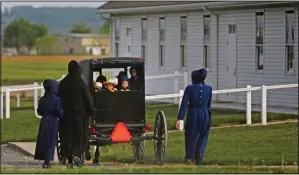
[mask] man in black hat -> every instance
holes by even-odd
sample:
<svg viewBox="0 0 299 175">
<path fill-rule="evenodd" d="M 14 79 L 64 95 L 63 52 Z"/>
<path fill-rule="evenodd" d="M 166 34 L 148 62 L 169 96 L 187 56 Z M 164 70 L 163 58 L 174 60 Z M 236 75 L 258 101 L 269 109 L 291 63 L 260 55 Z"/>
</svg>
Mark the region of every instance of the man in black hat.
<svg viewBox="0 0 299 175">
<path fill-rule="evenodd" d="M 118 75 L 119 76 L 116 76 L 118 80 L 118 83 L 116 87 L 117 87 L 117 90 L 120 90 L 121 88 L 121 81 L 123 77 L 127 76 L 126 72 L 122 71 L 120 71 Z"/>
<path fill-rule="evenodd" d="M 131 66 L 130 71 L 131 76 L 129 82 L 129 83 L 132 90 L 141 90 L 141 81 L 140 83 L 139 79 L 137 75 L 137 71 L 136 68 L 132 67 Z"/>
</svg>

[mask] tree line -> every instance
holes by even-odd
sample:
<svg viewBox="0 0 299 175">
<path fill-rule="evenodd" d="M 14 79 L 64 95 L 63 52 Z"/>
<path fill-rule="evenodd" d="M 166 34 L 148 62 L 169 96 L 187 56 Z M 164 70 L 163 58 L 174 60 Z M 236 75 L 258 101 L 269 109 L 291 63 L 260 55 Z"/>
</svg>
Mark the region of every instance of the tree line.
<svg viewBox="0 0 299 175">
<path fill-rule="evenodd" d="M 48 29 L 45 25 L 41 24 L 33 23 L 23 18 L 20 18 L 9 23 L 4 30 L 3 37 L 4 38 L 3 42 L 3 46 L 7 48 L 15 48 L 18 54 L 20 54 L 20 47 L 26 47 L 29 54 L 33 48 L 39 53 L 45 54 L 52 53 L 52 51 L 58 49 L 57 38 L 51 35 Z M 71 33 L 92 33 L 92 29 L 87 23 L 83 22 L 78 22 L 73 24 L 69 31 Z M 108 21 L 100 28 L 99 33 L 110 34 L 110 24 Z"/>
</svg>

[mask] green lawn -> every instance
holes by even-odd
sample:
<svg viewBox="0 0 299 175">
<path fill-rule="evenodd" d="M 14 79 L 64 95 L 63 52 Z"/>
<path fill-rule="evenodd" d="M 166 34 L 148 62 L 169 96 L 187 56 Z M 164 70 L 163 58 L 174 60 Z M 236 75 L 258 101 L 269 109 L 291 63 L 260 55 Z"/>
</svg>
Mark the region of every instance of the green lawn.
<svg viewBox="0 0 299 175">
<path fill-rule="evenodd" d="M 251 127 L 235 127 L 216 129 L 212 129 L 209 139 L 204 161 L 203 164 L 233 165 L 246 165 L 250 166 L 257 165 L 281 165 L 282 161 L 286 165 L 293 165 L 298 163 L 298 123 L 285 124 Z M 166 161 L 168 163 L 182 163 L 184 156 L 184 132 L 175 132 L 173 133 L 169 133 L 167 154 Z M 119 144 L 110 146 L 103 147 L 101 157 L 102 161 L 132 162 L 132 150 L 130 144 Z M 145 146 L 145 164 L 153 164 L 153 145 L 152 141 L 146 141 Z"/>
<path fill-rule="evenodd" d="M 280 168 L 265 168 L 243 167 L 230 167 L 226 168 L 208 167 L 172 167 L 138 168 L 106 168 L 100 167 L 102 168 L 83 168 L 70 170 L 68 169 L 55 168 L 46 170 L 38 169 L 1 169 L 2 173 L 37 173 L 41 174 L 52 173 L 64 173 L 73 174 L 82 173 L 86 174 L 97 173 L 95 174 L 104 173 L 122 173 L 120 174 L 127 173 L 183 173 L 202 173 L 229 174 L 233 173 L 237 174 L 254 173 L 276 174 L 281 173 L 288 173 L 293 174 L 298 173 L 298 169 Z"/>
<path fill-rule="evenodd" d="M 36 62 L 27 62 L 25 61 L 20 63 L 18 62 L 12 62 L 6 61 L 1 63 L 1 77 L 2 81 L 1 84 L 2 86 L 9 85 L 17 83 L 17 84 L 22 83 L 27 83 L 29 84 L 35 82 L 42 82 L 47 78 L 56 79 L 60 79 L 63 74 L 67 75 L 67 63 L 63 62 L 48 62 L 44 63 Z"/>
<path fill-rule="evenodd" d="M 2 142 L 17 141 L 35 141 L 39 125 L 39 119 L 34 115 L 33 106 L 33 101 L 21 99 L 21 108 L 16 108 L 15 100 L 11 99 L 11 118 L 7 120 L 5 118 L 1 122 L 1 126 Z M 152 104 L 147 106 L 146 115 L 147 122 L 153 126 L 154 126 L 155 115 L 158 110 L 163 110 L 165 114 L 167 119 L 168 129 L 174 129 L 176 120 L 178 106 L 176 105 L 159 104 L 161 105 Z M 242 124 L 246 123 L 245 112 L 239 112 L 227 110 L 212 110 L 212 126 L 219 126 L 229 124 Z M 278 120 L 293 119 L 298 119 L 298 115 L 286 114 L 274 114 L 268 113 L 268 121 Z M 253 113 L 252 118 L 253 123 L 260 122 L 260 113 Z"/>
<path fill-rule="evenodd" d="M 127 166 L 120 168 L 105 168 L 100 166 L 96 168 L 87 167 L 80 169 L 67 170 L 57 166 L 50 170 L 24 169 L 2 169 L 2 173 L 297 173 L 299 169 L 293 168 L 271 168 L 266 166 L 293 166 L 298 164 L 298 123 L 290 123 L 286 124 L 281 124 L 264 126 L 246 127 L 234 127 L 228 128 L 212 129 L 210 135 L 206 152 L 202 167 L 188 166 L 183 164 L 184 152 L 184 141 L 183 132 L 179 132 L 169 133 L 168 142 L 168 148 L 166 158 L 166 164 L 158 168 L 153 160 L 153 146 L 152 141 L 146 141 L 145 146 L 145 157 L 143 162 L 133 164 L 132 149 L 129 144 L 119 144 L 108 146 L 101 148 L 101 162 L 112 162 L 127 163 Z M 263 168 L 255 166 L 265 166 Z"/>
</svg>

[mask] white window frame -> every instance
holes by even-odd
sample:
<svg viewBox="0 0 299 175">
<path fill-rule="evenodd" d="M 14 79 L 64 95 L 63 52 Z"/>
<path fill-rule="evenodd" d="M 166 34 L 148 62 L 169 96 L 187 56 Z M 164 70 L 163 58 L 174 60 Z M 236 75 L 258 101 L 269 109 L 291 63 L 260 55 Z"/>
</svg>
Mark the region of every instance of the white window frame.
<svg viewBox="0 0 299 175">
<path fill-rule="evenodd" d="M 164 45 L 166 37 L 165 32 L 166 34 L 166 21 L 165 17 L 159 17 L 159 63 L 159 67 L 162 68 L 165 66 L 165 45 Z M 163 29 L 164 35 L 163 40 L 161 37 L 161 23 L 160 21 L 163 20 L 164 20 L 164 31 Z"/>
<path fill-rule="evenodd" d="M 188 31 L 187 24 L 188 20 L 187 15 L 185 15 L 180 17 L 180 68 L 186 70 L 187 68 L 187 64 L 188 62 L 187 57 L 188 59 L 187 54 L 187 37 L 188 39 L 187 35 Z M 185 39 L 183 39 L 183 37 L 182 25 L 183 24 L 182 21 L 185 20 Z"/>
<path fill-rule="evenodd" d="M 255 31 L 254 35 L 255 39 L 254 50 L 255 50 L 254 54 L 255 60 L 255 72 L 259 74 L 263 74 L 264 73 L 265 63 L 265 51 L 264 47 L 265 39 L 265 14 L 264 10 L 260 11 L 256 11 L 254 14 L 255 18 Z M 263 42 L 261 43 L 257 43 L 257 16 L 262 16 L 263 18 L 263 33 L 262 38 L 263 36 Z M 263 68 L 261 69 L 258 68 L 259 61 L 258 56 L 258 48 L 262 48 L 262 57 L 263 61 L 262 62 Z M 262 13 L 264 15 L 258 15 L 258 13 Z"/>
<path fill-rule="evenodd" d="M 113 32 L 114 30 L 114 36 L 113 38 L 114 42 L 114 46 L 113 44 L 114 48 L 114 52 L 113 53 L 114 57 L 119 57 L 119 53 L 120 41 L 121 25 L 121 23 L 120 19 L 115 19 L 114 22 L 114 28 Z M 118 30 L 119 34 L 118 32 L 119 37 L 117 41 L 116 38 L 117 32 L 116 28 L 118 22 L 119 24 L 119 32 Z"/>
<path fill-rule="evenodd" d="M 295 75 L 295 40 L 296 20 L 296 16 L 295 9 L 286 9 L 285 12 L 284 16 L 285 26 L 285 74 L 288 75 Z M 287 40 L 287 12 L 290 12 L 290 11 L 294 12 L 292 14 L 294 17 L 294 22 L 293 20 L 294 28 L 294 38 L 292 42 L 293 43 L 288 43 Z M 288 47 L 294 47 L 292 48 L 293 56 L 292 60 L 293 68 L 290 70 L 288 70 L 289 59 L 288 56 Z M 290 14 L 292 13 L 288 13 Z"/>
<path fill-rule="evenodd" d="M 142 17 L 141 20 L 141 58 L 142 56 L 145 62 L 145 68 L 147 69 L 148 66 L 147 65 L 148 60 L 147 59 L 147 47 L 148 43 L 147 45 L 148 41 L 148 21 L 146 17 Z M 144 29 L 143 24 L 144 24 L 143 21 L 146 21 L 146 36 L 144 39 L 143 27 Z"/>
<path fill-rule="evenodd" d="M 211 71 L 211 16 L 209 15 L 203 15 L 203 53 L 202 51 L 203 55 L 203 69 L 204 67 L 207 71 Z M 206 42 L 205 37 L 205 19 L 208 18 L 210 23 L 209 24 L 209 33 L 208 37 L 209 37 L 207 41 L 209 42 Z M 206 54 L 206 47 L 208 52 Z"/>
</svg>

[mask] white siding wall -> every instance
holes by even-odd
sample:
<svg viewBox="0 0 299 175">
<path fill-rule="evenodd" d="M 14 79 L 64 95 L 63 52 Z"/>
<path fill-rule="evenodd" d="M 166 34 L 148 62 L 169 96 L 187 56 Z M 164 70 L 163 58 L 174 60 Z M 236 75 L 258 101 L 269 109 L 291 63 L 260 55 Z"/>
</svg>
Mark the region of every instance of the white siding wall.
<svg viewBox="0 0 299 175">
<path fill-rule="evenodd" d="M 255 13 L 258 10 L 234 11 L 226 12 L 220 14 L 219 37 L 219 62 L 220 74 L 219 81 L 221 90 L 226 85 L 225 78 L 225 67 L 222 65 L 226 58 L 225 54 L 226 34 L 227 36 L 226 29 L 227 22 L 231 20 L 232 18 L 237 20 L 237 88 L 242 88 L 248 85 L 254 86 L 269 85 L 285 84 L 298 83 L 298 74 L 297 70 L 298 60 L 298 33 L 295 34 L 296 42 L 295 57 L 296 59 L 295 64 L 296 76 L 291 76 L 285 75 L 285 31 L 284 18 L 285 11 L 284 7 L 279 9 L 265 9 L 264 13 L 265 19 L 264 57 L 264 74 L 259 74 L 255 72 Z M 298 107 L 298 88 L 291 88 L 293 89 L 271 90 L 268 91 L 268 105 L 277 106 L 281 106 Z M 257 91 L 252 94 L 252 102 L 256 104 L 260 104 L 260 91 Z M 238 93 L 237 100 L 240 102 L 245 102 L 246 97 L 246 93 Z M 298 14 L 297 19 L 296 29 L 298 32 Z"/>
<path fill-rule="evenodd" d="M 218 76 L 219 89 L 226 89 L 228 85 L 226 79 L 226 67 L 227 51 L 226 47 L 227 37 L 227 24 L 234 21 L 237 21 L 237 88 L 242 88 L 248 85 L 254 86 L 283 84 L 298 83 L 298 32 L 295 33 L 295 64 L 296 76 L 285 76 L 285 58 L 284 43 L 285 33 L 284 28 L 285 8 L 273 9 L 269 8 L 264 10 L 265 22 L 264 54 L 265 58 L 263 75 L 255 72 L 255 15 L 256 10 L 245 10 L 221 12 L 219 18 L 218 39 L 217 36 L 217 19 L 215 15 L 211 15 L 211 50 L 212 66 L 206 81 L 209 84 L 216 90 L 217 84 L 217 40 L 218 42 L 218 60 L 219 78 Z M 164 45 L 165 49 L 165 64 L 164 68 L 159 68 L 159 15 L 148 15 L 148 57 L 147 62 L 146 75 L 153 75 L 173 73 L 175 71 L 182 71 L 180 68 L 180 16 L 186 14 L 165 14 L 166 26 L 166 41 Z M 190 77 L 192 70 L 202 68 L 203 64 L 203 13 L 187 13 L 187 46 L 188 54 L 187 69 Z M 141 21 L 142 16 L 125 16 L 121 18 L 120 55 L 125 55 L 125 28 L 132 26 L 133 41 L 132 56 L 141 56 Z M 292 89 L 274 90 L 268 90 L 268 105 L 298 107 L 298 91 L 296 87 Z M 174 92 L 174 84 L 173 78 L 149 80 L 146 83 L 146 94 L 165 94 Z M 256 104 L 260 104 L 260 90 L 252 94 L 252 102 Z M 245 102 L 246 93 L 237 93 L 237 102 Z M 298 31 L 298 9 L 296 9 L 296 31 Z M 183 77 L 180 80 L 180 89 L 184 89 L 183 82 Z M 224 101 L 226 95 L 223 95 L 218 98 Z"/>
</svg>

